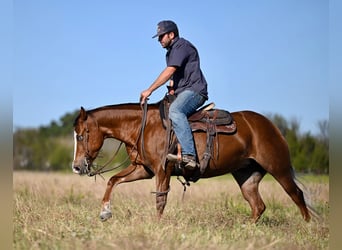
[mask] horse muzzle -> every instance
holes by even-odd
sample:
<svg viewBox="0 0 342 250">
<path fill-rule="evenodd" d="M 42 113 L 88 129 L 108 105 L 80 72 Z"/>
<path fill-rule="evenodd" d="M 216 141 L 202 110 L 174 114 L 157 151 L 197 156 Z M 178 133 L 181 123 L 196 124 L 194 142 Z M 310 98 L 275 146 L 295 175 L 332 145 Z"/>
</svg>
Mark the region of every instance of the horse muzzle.
<svg viewBox="0 0 342 250">
<path fill-rule="evenodd" d="M 84 159 L 84 161 L 78 164 L 74 162 L 72 165 L 72 167 L 73 173 L 81 175 L 88 175 L 90 173 L 90 169 L 91 163 L 88 159 Z"/>
</svg>

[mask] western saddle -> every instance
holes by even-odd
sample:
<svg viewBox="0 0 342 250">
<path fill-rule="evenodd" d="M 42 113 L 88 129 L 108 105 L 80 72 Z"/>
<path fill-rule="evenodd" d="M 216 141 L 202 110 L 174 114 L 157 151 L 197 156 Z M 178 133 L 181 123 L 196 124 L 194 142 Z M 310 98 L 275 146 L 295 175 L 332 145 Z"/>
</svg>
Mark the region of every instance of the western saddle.
<svg viewBox="0 0 342 250">
<path fill-rule="evenodd" d="M 212 158 L 214 138 L 220 133 L 228 134 L 232 134 L 236 132 L 236 124 L 231 114 L 227 111 L 219 109 L 214 109 L 215 105 L 214 103 L 211 103 L 199 109 L 193 114 L 188 118 L 192 132 L 204 132 L 207 134 L 206 145 L 206 150 L 201 160 L 200 158 L 200 165 L 199 167 L 201 176 L 204 172 L 208 165 L 210 158 Z M 167 141 L 169 142 L 167 145 L 166 154 L 171 153 L 177 152 L 178 159 L 180 162 L 181 158 L 180 146 L 177 139 L 174 135 L 171 122 L 168 115 L 169 107 L 175 97 L 167 94 L 164 99 L 160 103 L 160 113 L 164 128 L 167 130 Z"/>
</svg>

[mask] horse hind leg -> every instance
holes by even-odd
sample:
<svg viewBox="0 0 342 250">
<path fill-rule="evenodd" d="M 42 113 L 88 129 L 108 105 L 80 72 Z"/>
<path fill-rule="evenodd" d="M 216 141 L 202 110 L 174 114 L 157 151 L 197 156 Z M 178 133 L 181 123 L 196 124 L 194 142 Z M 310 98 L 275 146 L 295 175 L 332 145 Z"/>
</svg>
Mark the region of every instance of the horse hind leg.
<svg viewBox="0 0 342 250">
<path fill-rule="evenodd" d="M 265 211 L 266 207 L 260 195 L 259 190 L 259 184 L 266 172 L 266 171 L 259 166 L 255 163 L 245 168 L 240 169 L 236 171 L 232 174 L 239 185 L 243 196 L 250 206 L 252 211 L 252 222 L 256 223 L 259 219 L 263 213 Z"/>
<path fill-rule="evenodd" d="M 304 198 L 303 192 L 297 185 L 294 180 L 294 176 L 293 169 L 291 166 L 288 171 L 286 173 L 276 174 L 272 174 L 274 177 L 280 184 L 295 203 L 298 206 L 305 221 L 310 221 L 311 216 L 310 215 L 309 211 Z"/>
</svg>

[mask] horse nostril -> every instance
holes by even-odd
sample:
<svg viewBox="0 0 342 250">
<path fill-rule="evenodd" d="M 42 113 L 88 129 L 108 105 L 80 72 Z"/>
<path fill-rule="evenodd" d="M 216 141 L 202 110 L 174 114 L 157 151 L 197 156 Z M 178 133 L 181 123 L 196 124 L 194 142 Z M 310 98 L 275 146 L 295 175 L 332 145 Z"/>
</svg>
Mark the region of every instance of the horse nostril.
<svg viewBox="0 0 342 250">
<path fill-rule="evenodd" d="M 74 168 L 73 166 L 73 172 L 79 174 L 81 170 L 79 167 L 75 166 Z"/>
</svg>

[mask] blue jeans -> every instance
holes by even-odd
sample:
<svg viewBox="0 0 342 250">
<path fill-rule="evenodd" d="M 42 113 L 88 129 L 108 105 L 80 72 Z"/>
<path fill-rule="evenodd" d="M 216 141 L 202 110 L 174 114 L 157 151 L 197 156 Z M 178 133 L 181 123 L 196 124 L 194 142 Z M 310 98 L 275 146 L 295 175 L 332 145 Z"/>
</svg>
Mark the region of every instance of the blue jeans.
<svg viewBox="0 0 342 250">
<path fill-rule="evenodd" d="M 185 90 L 177 95 L 176 99 L 171 103 L 169 111 L 169 117 L 172 121 L 173 129 L 178 140 L 181 145 L 182 149 L 182 155 L 186 154 L 189 155 L 196 156 L 196 152 L 193 137 L 189 123 L 187 119 L 189 116 L 195 112 L 197 108 L 201 106 L 205 102 L 205 98 L 199 94 L 193 91 L 189 90 Z"/>
</svg>

